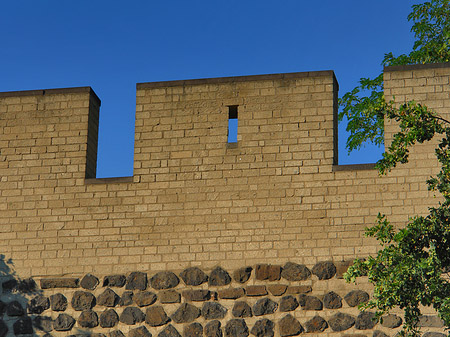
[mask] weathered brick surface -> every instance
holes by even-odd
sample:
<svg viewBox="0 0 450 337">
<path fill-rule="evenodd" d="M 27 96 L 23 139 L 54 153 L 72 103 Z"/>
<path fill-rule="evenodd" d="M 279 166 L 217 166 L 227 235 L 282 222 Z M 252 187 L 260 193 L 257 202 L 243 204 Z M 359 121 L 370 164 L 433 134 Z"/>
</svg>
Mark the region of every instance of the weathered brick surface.
<svg viewBox="0 0 450 337">
<path fill-rule="evenodd" d="M 89 272 L 101 279 L 109 275 L 129 275 L 133 270 L 147 273 L 149 281 L 159 271 L 172 271 L 177 275 L 193 265 L 209 275 L 219 265 L 230 272 L 248 266 L 284 266 L 288 262 L 307 265 L 311 269 L 317 262 L 332 261 L 337 267 L 339 277 L 342 273 L 340 262 L 377 252 L 377 244 L 363 236 L 364 228 L 374 222 L 378 212 L 386 214 L 395 225 L 402 225 L 412 214 L 423 213 L 435 202 L 424 182 L 437 168 L 432 145 L 416 146 L 411 155 L 411 162 L 380 178 L 370 165 L 337 166 L 337 154 L 335 124 L 337 84 L 332 71 L 141 84 L 137 85 L 134 177 L 94 179 L 100 101 L 90 88 L 80 88 L 0 94 L 0 252 L 13 261 L 16 273 L 19 277 L 80 278 Z M 385 71 L 386 97 L 400 103 L 414 98 L 444 115 L 450 106 L 449 93 L 450 65 L 417 67 L 389 68 Z M 286 286 L 286 295 L 296 295 L 306 289 L 319 299 L 331 290 L 343 296 L 352 290 L 334 277 L 322 282 L 314 275 L 303 281 L 281 280 L 260 268 L 243 286 L 232 280 L 228 288 L 266 286 L 273 301 L 281 300 L 270 291 L 277 285 Z M 238 105 L 238 144 L 227 144 L 228 109 L 230 105 Z M 396 125 L 386 124 L 386 137 L 388 146 Z M 53 295 L 62 291 L 69 300 L 75 289 L 54 289 Z M 343 306 L 343 313 L 357 317 L 357 313 Z M 314 316 L 306 318 L 292 314 L 303 324 Z M 121 296 L 124 290 L 118 286 L 113 289 Z M 250 329 L 256 323 L 256 319 L 248 322 Z M 68 312 L 76 318 L 80 313 Z"/>
</svg>

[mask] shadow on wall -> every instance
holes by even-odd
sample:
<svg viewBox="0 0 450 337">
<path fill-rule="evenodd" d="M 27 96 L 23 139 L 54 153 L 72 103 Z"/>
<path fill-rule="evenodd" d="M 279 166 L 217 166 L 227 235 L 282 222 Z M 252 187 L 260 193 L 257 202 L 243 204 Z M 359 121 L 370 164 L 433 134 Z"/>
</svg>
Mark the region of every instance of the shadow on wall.
<svg viewBox="0 0 450 337">
<path fill-rule="evenodd" d="M 42 290 L 39 289 L 36 283 L 32 278 L 22 279 L 18 276 L 14 269 L 13 261 L 10 259 L 6 259 L 5 255 L 0 254 L 0 337 L 13 336 L 38 336 L 37 331 L 41 334 L 50 332 L 54 330 L 54 322 L 50 316 L 39 315 L 50 307 L 50 303 L 49 298 L 43 295 Z M 77 331 L 78 335 L 84 335 L 83 331 Z"/>
</svg>

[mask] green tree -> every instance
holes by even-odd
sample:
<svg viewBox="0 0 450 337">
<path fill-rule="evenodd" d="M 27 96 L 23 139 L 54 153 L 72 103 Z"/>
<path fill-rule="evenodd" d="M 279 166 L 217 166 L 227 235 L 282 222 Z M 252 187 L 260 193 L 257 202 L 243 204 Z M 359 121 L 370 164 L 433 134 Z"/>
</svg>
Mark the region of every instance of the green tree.
<svg viewBox="0 0 450 337">
<path fill-rule="evenodd" d="M 342 110 L 339 115 L 339 119 L 347 118 L 350 135 L 347 142 L 348 151 L 360 148 L 367 140 L 382 145 L 384 138 L 384 118 L 395 120 L 399 126 L 399 132 L 395 134 L 392 142 L 377 165 L 380 174 L 386 174 L 399 163 L 404 163 L 408 161 L 409 148 L 416 143 L 422 143 L 430 140 L 437 134 L 442 138 L 435 150 L 441 168 L 438 175 L 427 180 L 429 189 L 440 193 L 443 198 L 436 207 L 430 208 L 428 216 L 414 216 L 405 227 L 396 231 L 384 215 L 379 215 L 377 225 L 367 229 L 366 234 L 377 239 L 382 246 L 376 256 L 371 256 L 364 260 L 357 260 L 346 274 L 347 281 L 353 281 L 358 277 L 366 275 L 374 286 L 374 294 L 371 300 L 364 305 L 365 309 L 375 309 L 378 319 L 395 307 L 404 310 L 404 323 L 401 336 L 419 336 L 418 322 L 420 315 L 420 306 L 432 306 L 443 320 L 447 328 L 450 328 L 450 286 L 448 273 L 450 266 L 450 122 L 435 113 L 418 102 L 405 102 L 399 106 L 385 100 L 383 89 L 383 74 L 373 79 L 362 78 L 358 87 L 347 93 L 339 100 Z M 450 0 L 432 0 L 421 4 L 413 5 L 408 20 L 413 22 L 412 31 L 416 39 L 412 51 L 408 54 L 395 56 L 391 53 L 386 54 L 382 62 L 382 66 L 450 62 Z"/>
</svg>

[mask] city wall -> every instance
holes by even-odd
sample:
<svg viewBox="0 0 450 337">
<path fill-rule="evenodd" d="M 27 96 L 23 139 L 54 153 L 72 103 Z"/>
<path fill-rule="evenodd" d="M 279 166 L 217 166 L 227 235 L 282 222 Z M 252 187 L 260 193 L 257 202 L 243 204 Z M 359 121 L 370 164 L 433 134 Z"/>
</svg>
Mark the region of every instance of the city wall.
<svg viewBox="0 0 450 337">
<path fill-rule="evenodd" d="M 38 284 L 40 298 L 62 293 L 67 299 L 90 297 L 79 290 L 95 294 L 97 303 L 81 309 L 72 303 L 65 312 L 78 321 L 74 328 L 87 329 L 80 313 L 100 316 L 112 307 L 120 317 L 127 305 L 147 309 L 159 306 L 172 320 L 158 326 L 137 322 L 130 324 L 120 321 L 111 327 L 95 326 L 96 332 L 113 335 L 119 330 L 134 337 L 136 327 L 145 326 L 154 336 L 170 325 L 185 336 L 195 335 L 193 322 L 200 322 L 208 337 L 220 332 L 236 337 L 243 320 L 251 333 L 261 337 L 269 329 L 266 317 L 272 322 L 275 335 L 287 336 L 282 324 L 290 327 L 299 322 L 303 328 L 318 314 L 327 324 L 326 329 L 308 332 L 329 336 L 340 336 L 344 333 L 364 335 L 373 328 L 390 335 L 398 327 L 369 326 L 365 317 L 358 319 L 358 311 L 347 295 L 358 288 L 369 290 L 365 280 L 357 286 L 345 284 L 340 276 L 350 260 L 376 253 L 377 243 L 363 236 L 365 226 L 373 224 L 378 213 L 384 213 L 397 225 L 403 225 L 410 216 L 423 213 L 438 201 L 426 188 L 425 179 L 438 170 L 432 145 L 415 146 L 409 164 L 396 168 L 387 176 L 379 177 L 372 165 L 337 165 L 337 106 L 338 84 L 332 71 L 313 72 L 137 84 L 134 177 L 96 179 L 95 172 L 100 101 L 91 88 L 76 88 L 0 93 L 0 254 L 4 255 L 3 279 L 32 277 Z M 444 115 L 449 106 L 449 64 L 385 68 L 385 95 L 400 103 L 414 98 Z M 155 301 L 141 306 L 135 301 L 119 303 L 119 299 L 110 307 L 98 299 L 111 286 L 121 301 L 130 290 L 140 297 L 145 289 L 134 286 L 132 274 L 142 281 L 148 275 L 148 291 L 155 295 Z M 238 143 L 227 143 L 229 111 L 237 111 Z M 343 332 L 334 330 L 331 321 L 338 312 L 357 320 Z M 237 301 L 246 302 L 254 311 L 263 310 L 261 315 L 237 316 L 232 312 Z M 176 318 L 177 310 L 193 304 L 202 314 L 194 319 Z M 114 275 L 127 277 L 125 288 L 104 281 L 105 277 Z M 343 301 L 341 307 L 330 307 L 326 296 L 332 291 Z M 100 278 L 100 285 L 87 286 L 82 281 L 88 273 Z M 165 292 L 170 290 L 181 296 L 174 302 L 165 302 Z M 298 302 L 298 308 L 281 311 L 282 301 Z M 223 326 L 208 334 L 206 325 L 217 320 Z M 5 314 L 5 323 L 12 334 L 16 320 Z M 388 124 L 386 128 L 386 145 L 392 137 L 396 126 Z M 60 311 L 44 311 L 50 319 L 56 320 Z M 195 274 L 194 281 L 185 281 L 181 272 Z M 56 332 L 55 336 L 74 334 L 72 329 Z M 161 287 L 150 282 L 155 277 L 168 286 Z M 323 304 L 321 309 L 309 307 L 311 301 L 318 305 L 316 299 Z M 245 281 L 239 276 L 244 270 L 250 273 Z M 7 282 L 2 291 L 12 294 Z M 218 307 L 203 309 L 206 304 Z"/>
</svg>

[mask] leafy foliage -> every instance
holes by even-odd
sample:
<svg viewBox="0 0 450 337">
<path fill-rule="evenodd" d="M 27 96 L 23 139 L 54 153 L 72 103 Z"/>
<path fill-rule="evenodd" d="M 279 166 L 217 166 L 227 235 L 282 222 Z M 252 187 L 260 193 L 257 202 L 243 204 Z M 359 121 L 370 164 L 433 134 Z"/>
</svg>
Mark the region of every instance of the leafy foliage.
<svg viewBox="0 0 450 337">
<path fill-rule="evenodd" d="M 413 144 L 426 142 L 438 135 L 440 140 L 435 152 L 441 168 L 438 175 L 427 180 L 428 188 L 443 196 L 437 207 L 429 208 L 429 215 L 412 217 L 404 229 L 395 230 L 384 215 L 379 215 L 377 224 L 366 231 L 367 236 L 376 238 L 383 247 L 375 257 L 369 257 L 365 260 L 356 260 L 345 276 L 348 282 L 366 274 L 374 286 L 374 297 L 362 308 L 375 308 L 379 318 L 393 308 L 398 307 L 404 311 L 404 323 L 401 336 L 419 336 L 418 324 L 421 306 L 433 306 L 450 330 L 450 238 L 450 122 L 439 116 L 422 104 L 413 101 L 404 103 L 398 107 L 392 102 L 386 102 L 383 92 L 383 77 L 381 75 L 373 79 L 362 78 L 358 87 L 343 96 L 340 102 L 343 108 L 339 118 L 347 117 L 350 134 L 347 144 L 349 151 L 359 148 L 369 140 L 381 145 L 384 137 L 384 118 L 395 120 L 399 126 L 399 132 L 394 135 L 393 141 L 377 164 L 380 174 L 385 174 L 399 163 L 408 162 L 409 149 Z M 422 4 L 414 5 L 408 19 L 414 22 L 412 31 L 417 39 L 410 54 L 394 57 L 392 53 L 386 54 L 382 65 L 395 65 L 444 62 L 450 61 L 450 0 L 431 0 Z"/>
<path fill-rule="evenodd" d="M 412 51 L 408 54 L 403 54 L 396 57 L 391 53 L 386 53 L 381 66 L 450 62 L 450 0 L 433 0 L 412 6 L 412 11 L 408 16 L 408 20 L 413 22 L 412 31 L 416 39 Z M 370 141 L 380 146 L 384 139 L 384 125 L 383 120 L 385 116 L 386 104 L 383 91 L 384 90 L 383 73 L 373 79 L 367 78 L 361 78 L 358 86 L 343 96 L 339 102 L 343 109 L 338 116 L 341 121 L 345 116 L 348 121 L 347 131 L 351 133 L 346 144 L 349 152 L 360 148 L 365 142 Z M 367 91 L 370 95 L 364 95 Z"/>
</svg>

